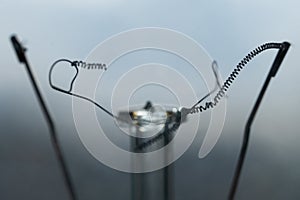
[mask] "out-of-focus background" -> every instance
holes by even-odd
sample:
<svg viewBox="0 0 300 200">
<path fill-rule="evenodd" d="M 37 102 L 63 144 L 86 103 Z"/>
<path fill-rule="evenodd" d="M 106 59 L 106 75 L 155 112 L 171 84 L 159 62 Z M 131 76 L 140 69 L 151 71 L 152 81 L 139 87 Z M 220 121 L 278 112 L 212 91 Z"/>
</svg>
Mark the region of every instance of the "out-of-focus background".
<svg viewBox="0 0 300 200">
<path fill-rule="evenodd" d="M 298 86 L 300 45 L 300 2 L 295 0 L 278 1 L 270 0 L 260 1 L 256 0 L 248 1 L 229 0 L 217 1 L 146 1 L 102 0 L 98 1 L 60 0 L 44 1 L 30 0 L 26 1 L 2 0 L 0 4 L 0 45 L 0 63 L 1 67 L 0 80 L 0 123 L 1 127 L 0 140 L 0 199 L 7 200 L 23 199 L 34 200 L 60 200 L 68 198 L 61 174 L 49 138 L 47 127 L 24 69 L 18 62 L 9 40 L 12 33 L 17 33 L 28 50 L 27 54 L 54 117 L 59 134 L 79 199 L 130 199 L 130 175 L 108 168 L 93 158 L 82 145 L 77 134 L 73 120 L 71 98 L 52 90 L 49 86 L 47 78 L 50 65 L 58 58 L 84 59 L 95 46 L 109 37 L 123 31 L 135 28 L 148 27 L 160 27 L 172 29 L 188 35 L 204 47 L 212 58 L 218 61 L 221 76 L 225 78 L 240 59 L 250 50 L 260 44 L 271 41 L 289 41 L 292 45 L 276 77 L 271 83 L 254 123 L 249 148 L 237 194 L 237 199 L 271 199 L 275 200 L 300 198 L 300 157 L 299 111 L 298 106 L 300 99 Z M 185 154 L 175 162 L 175 173 L 174 182 L 176 199 L 226 199 L 241 144 L 243 128 L 247 117 L 275 55 L 275 51 L 267 51 L 251 62 L 229 91 L 227 101 L 227 112 L 225 124 L 221 137 L 214 149 L 204 160 L 197 157 L 200 144 L 203 140 L 209 114 L 203 114 L 201 127 L 195 141 Z M 200 94 L 207 92 L 203 90 Z"/>
</svg>

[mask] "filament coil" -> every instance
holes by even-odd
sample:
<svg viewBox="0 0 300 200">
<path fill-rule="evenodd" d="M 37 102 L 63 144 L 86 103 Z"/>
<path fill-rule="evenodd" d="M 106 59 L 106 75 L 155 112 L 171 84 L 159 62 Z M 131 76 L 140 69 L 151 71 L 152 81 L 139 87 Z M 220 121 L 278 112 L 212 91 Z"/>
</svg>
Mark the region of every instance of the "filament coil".
<svg viewBox="0 0 300 200">
<path fill-rule="evenodd" d="M 93 70 L 93 69 L 98 70 L 105 70 L 106 72 L 107 68 L 106 64 L 100 63 L 87 63 L 83 61 L 73 61 L 72 66 L 77 65 L 75 66 L 80 67 L 84 69 Z"/>
<path fill-rule="evenodd" d="M 195 106 L 191 108 L 190 114 L 193 114 L 205 111 L 214 107 L 218 104 L 221 99 L 221 98 L 225 96 L 225 94 L 233 82 L 237 77 L 241 71 L 245 66 L 248 63 L 256 56 L 262 52 L 268 49 L 279 49 L 283 46 L 282 45 L 281 43 L 266 43 L 256 48 L 249 53 L 240 61 L 226 80 L 217 93 L 213 99 L 213 101 L 209 101 L 204 104 L 206 105 Z"/>
</svg>

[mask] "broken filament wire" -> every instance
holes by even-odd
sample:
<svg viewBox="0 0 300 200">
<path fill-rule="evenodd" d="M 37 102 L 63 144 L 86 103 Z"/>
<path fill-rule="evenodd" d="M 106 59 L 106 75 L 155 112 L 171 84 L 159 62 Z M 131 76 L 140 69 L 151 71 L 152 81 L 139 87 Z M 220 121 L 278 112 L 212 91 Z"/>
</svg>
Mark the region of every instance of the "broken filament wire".
<svg viewBox="0 0 300 200">
<path fill-rule="evenodd" d="M 245 66 L 255 57 L 259 54 L 266 50 L 271 49 L 280 49 L 283 43 L 266 43 L 259 46 L 253 50 L 248 53 L 236 66 L 228 77 L 222 85 L 220 83 L 217 71 L 217 62 L 215 61 L 212 62 L 212 70 L 214 74 L 216 81 L 216 85 L 214 89 L 202 97 L 199 101 L 189 108 L 183 107 L 179 110 L 180 114 L 180 118 L 177 118 L 178 121 L 174 124 L 174 127 L 170 129 L 169 133 L 173 133 L 178 129 L 183 118 L 184 118 L 189 114 L 193 114 L 200 113 L 209 109 L 213 108 L 220 102 L 222 98 L 226 96 L 226 92 Z M 91 64 L 87 64 L 82 61 L 73 61 L 66 59 L 59 59 L 53 63 L 50 69 L 49 74 L 49 83 L 52 88 L 60 92 L 83 99 L 93 104 L 115 119 L 125 122 L 129 122 L 116 116 L 111 112 L 90 98 L 79 95 L 72 92 L 74 82 L 79 74 L 78 66 L 87 69 L 100 69 L 107 70 L 105 63 L 101 65 Z M 67 62 L 76 69 L 76 73 L 72 80 L 70 84 L 69 90 L 65 90 L 58 87 L 53 84 L 51 79 L 53 70 L 56 64 L 60 62 Z M 159 133 L 158 135 L 141 145 L 139 146 L 142 148 L 162 138 L 159 134 L 163 133 Z M 218 90 L 212 101 L 207 101 L 204 105 L 200 105 L 203 101 L 217 91 Z M 148 122 L 151 123 L 151 121 Z"/>
</svg>

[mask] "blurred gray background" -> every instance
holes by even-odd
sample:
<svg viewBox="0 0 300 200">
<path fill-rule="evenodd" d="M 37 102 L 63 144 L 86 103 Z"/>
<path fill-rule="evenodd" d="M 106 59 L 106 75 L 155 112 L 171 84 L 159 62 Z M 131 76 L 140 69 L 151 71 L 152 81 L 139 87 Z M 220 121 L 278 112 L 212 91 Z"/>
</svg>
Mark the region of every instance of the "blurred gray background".
<svg viewBox="0 0 300 200">
<path fill-rule="evenodd" d="M 253 48 L 263 43 L 271 41 L 289 41 L 292 45 L 276 77 L 271 83 L 254 123 L 249 148 L 237 194 L 237 199 L 300 199 L 300 167 L 300 144 L 298 103 L 300 99 L 298 84 L 300 45 L 300 2 L 295 0 L 278 1 L 270 0 L 260 1 L 256 0 L 248 1 L 229 0 L 217 1 L 158 1 L 90 0 L 82 1 L 76 0 L 29 1 L 0 0 L 0 7 L 0 45 L 0 63 L 1 67 L 0 80 L 0 123 L 1 127 L 0 140 L 0 199 L 7 200 L 23 199 L 34 200 L 60 200 L 68 198 L 54 153 L 50 143 L 48 130 L 23 66 L 19 64 L 9 41 L 11 33 L 17 33 L 28 50 L 28 56 L 55 120 L 59 134 L 79 199 L 95 200 L 100 199 L 130 199 L 130 175 L 110 169 L 96 160 L 86 151 L 78 137 L 72 117 L 72 99 L 49 88 L 47 77 L 50 65 L 58 58 L 84 59 L 95 46 L 110 36 L 129 29 L 144 27 L 162 27 L 176 30 L 193 38 L 205 48 L 213 59 L 217 60 L 223 79 L 227 76 L 240 59 Z M 227 100 L 227 114 L 224 129 L 219 141 L 211 153 L 204 159 L 199 159 L 197 154 L 204 135 L 209 114 L 203 114 L 202 125 L 195 141 L 185 154 L 175 162 L 175 195 L 177 200 L 186 199 L 226 199 L 241 144 L 243 128 L 247 117 L 275 55 L 275 51 L 268 51 L 251 62 L 230 89 Z M 204 88 L 199 94 L 206 94 Z"/>
</svg>

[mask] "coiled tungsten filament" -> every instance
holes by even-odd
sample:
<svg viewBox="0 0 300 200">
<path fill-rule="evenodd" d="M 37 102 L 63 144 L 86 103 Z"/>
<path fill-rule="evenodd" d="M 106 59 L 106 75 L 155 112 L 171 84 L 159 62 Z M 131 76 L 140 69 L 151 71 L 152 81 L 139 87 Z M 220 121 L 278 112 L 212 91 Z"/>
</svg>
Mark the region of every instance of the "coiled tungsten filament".
<svg viewBox="0 0 300 200">
<path fill-rule="evenodd" d="M 192 114 L 202 112 L 215 107 L 219 102 L 221 98 L 225 96 L 225 94 L 233 82 L 237 77 L 243 68 L 256 56 L 262 52 L 268 49 L 280 49 L 282 45 L 282 43 L 266 43 L 256 48 L 246 55 L 237 65 L 229 76 L 224 83 L 220 88 L 220 89 L 217 93 L 213 99 L 213 101 L 209 101 L 205 103 L 205 105 L 196 106 L 201 102 L 197 102 L 190 110 L 190 114 Z"/>
</svg>

